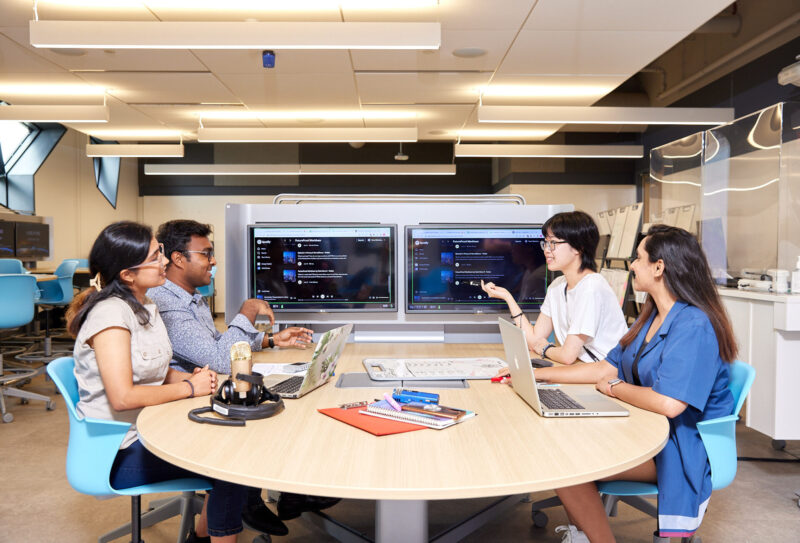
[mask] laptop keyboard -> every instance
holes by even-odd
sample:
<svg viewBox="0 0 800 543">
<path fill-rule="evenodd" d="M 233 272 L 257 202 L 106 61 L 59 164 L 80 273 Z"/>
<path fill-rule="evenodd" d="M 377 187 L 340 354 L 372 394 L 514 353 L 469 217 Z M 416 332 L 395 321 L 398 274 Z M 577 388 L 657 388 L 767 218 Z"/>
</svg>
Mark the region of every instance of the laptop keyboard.
<svg viewBox="0 0 800 543">
<path fill-rule="evenodd" d="M 549 388 L 539 388 L 538 393 L 541 403 L 549 409 L 583 409 L 585 408 L 561 390 Z"/>
<path fill-rule="evenodd" d="M 274 393 L 283 394 L 292 394 L 298 392 L 303 382 L 304 378 L 303 376 L 295 376 L 287 379 L 278 383 L 270 388 Z"/>
</svg>

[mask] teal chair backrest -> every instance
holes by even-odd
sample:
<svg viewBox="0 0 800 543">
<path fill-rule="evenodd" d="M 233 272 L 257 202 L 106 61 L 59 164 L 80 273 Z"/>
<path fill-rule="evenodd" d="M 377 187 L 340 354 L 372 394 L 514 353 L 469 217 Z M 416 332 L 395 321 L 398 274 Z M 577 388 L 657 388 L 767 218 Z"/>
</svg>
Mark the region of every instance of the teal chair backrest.
<svg viewBox="0 0 800 543">
<path fill-rule="evenodd" d="M 39 287 L 41 290 L 41 298 L 38 303 L 50 305 L 67 305 L 73 300 L 73 277 L 79 263 L 78 259 L 65 259 L 58 267 L 55 272 L 57 279 L 39 282 Z"/>
<path fill-rule="evenodd" d="M 27 273 L 21 261 L 17 259 L 9 258 L 0 259 L 0 274 L 20 274 Z"/>
<path fill-rule="evenodd" d="M 714 490 L 726 487 L 733 481 L 737 468 L 737 455 L 735 433 L 735 424 L 739 417 L 738 414 L 755 378 L 755 371 L 753 367 L 738 360 L 733 362 L 729 368 L 729 388 L 732 392 L 735 404 L 733 413 L 728 416 L 700 422 L 697 425 L 711 465 L 712 481 L 712 486 Z"/>
<path fill-rule="evenodd" d="M 211 297 L 214 293 L 214 280 L 217 268 L 216 265 L 211 268 L 211 280 L 208 285 L 199 287 L 196 289 L 199 294 L 204 297 Z"/>
<path fill-rule="evenodd" d="M 85 494 L 99 496 L 116 494 L 108 482 L 114 458 L 131 424 L 117 421 L 95 419 L 81 416 L 77 413 L 76 406 L 79 400 L 78 384 L 74 374 L 74 359 L 70 357 L 63 357 L 54 360 L 47 365 L 47 372 L 58 388 L 64 399 L 68 410 L 70 432 L 66 463 L 66 472 L 69 483 L 77 491 Z"/>
<path fill-rule="evenodd" d="M 0 301 L 2 301 L 2 309 L 0 313 L 0 329 L 16 328 L 32 322 L 34 315 L 34 302 L 35 296 L 38 292 L 36 285 L 36 280 L 34 276 L 20 273 L 21 274 L 6 274 L 0 275 Z"/>
</svg>

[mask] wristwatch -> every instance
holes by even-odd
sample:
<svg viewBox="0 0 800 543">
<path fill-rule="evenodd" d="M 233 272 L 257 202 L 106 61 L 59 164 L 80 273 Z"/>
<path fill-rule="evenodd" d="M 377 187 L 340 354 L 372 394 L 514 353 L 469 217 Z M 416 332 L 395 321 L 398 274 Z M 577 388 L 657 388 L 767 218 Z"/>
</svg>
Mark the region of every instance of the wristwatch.
<svg viewBox="0 0 800 543">
<path fill-rule="evenodd" d="M 607 390 L 609 395 L 613 397 L 616 397 L 613 392 L 613 386 L 622 382 L 623 382 L 623 380 L 619 378 L 614 378 L 616 379 L 612 379 L 607 382 Z"/>
<path fill-rule="evenodd" d="M 275 343 L 273 337 L 273 333 L 274 332 L 270 331 L 268 333 L 268 344 L 269 348 L 273 348 L 275 347 Z"/>
</svg>

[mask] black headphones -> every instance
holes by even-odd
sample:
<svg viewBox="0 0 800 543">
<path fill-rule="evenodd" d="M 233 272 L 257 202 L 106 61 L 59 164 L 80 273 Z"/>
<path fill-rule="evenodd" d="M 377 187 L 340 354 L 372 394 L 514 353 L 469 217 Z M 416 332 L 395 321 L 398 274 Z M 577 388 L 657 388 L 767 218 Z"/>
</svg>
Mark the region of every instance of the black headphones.
<svg viewBox="0 0 800 543">
<path fill-rule="evenodd" d="M 193 409 L 188 414 L 189 419 L 195 422 L 229 426 L 244 426 L 246 420 L 257 420 L 271 417 L 280 413 L 284 408 L 284 403 L 280 396 L 263 385 L 263 376 L 257 372 L 251 375 L 240 373 L 236 375 L 236 379 L 250 383 L 251 387 L 243 398 L 235 390 L 235 384 L 232 379 L 228 379 L 221 384 L 215 395 L 211 397 L 210 406 Z M 203 413 L 207 413 L 213 411 L 228 418 L 224 419 L 198 416 Z"/>
</svg>

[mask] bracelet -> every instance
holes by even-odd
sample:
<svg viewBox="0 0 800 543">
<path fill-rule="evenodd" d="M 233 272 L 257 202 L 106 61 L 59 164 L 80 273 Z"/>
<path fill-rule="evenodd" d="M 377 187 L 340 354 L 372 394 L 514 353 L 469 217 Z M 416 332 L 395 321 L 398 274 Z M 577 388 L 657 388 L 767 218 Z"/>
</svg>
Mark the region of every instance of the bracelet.
<svg viewBox="0 0 800 543">
<path fill-rule="evenodd" d="M 541 355 L 544 359 L 546 357 L 546 353 L 549 348 L 554 347 L 555 347 L 555 345 L 551 343 L 548 343 L 542 350 Z"/>
<path fill-rule="evenodd" d="M 190 398 L 193 398 L 195 395 L 195 390 L 193 385 L 189 379 L 184 379 L 184 383 L 185 382 L 190 386 L 191 392 Z"/>
<path fill-rule="evenodd" d="M 268 344 L 269 348 L 273 348 L 275 347 L 275 343 L 273 337 L 273 333 L 274 332 L 270 331 L 268 333 Z"/>
<path fill-rule="evenodd" d="M 524 311 L 520 311 L 518 314 L 514 315 L 512 313 L 511 318 L 511 319 L 515 319 L 520 317 L 523 316 Z"/>
</svg>

